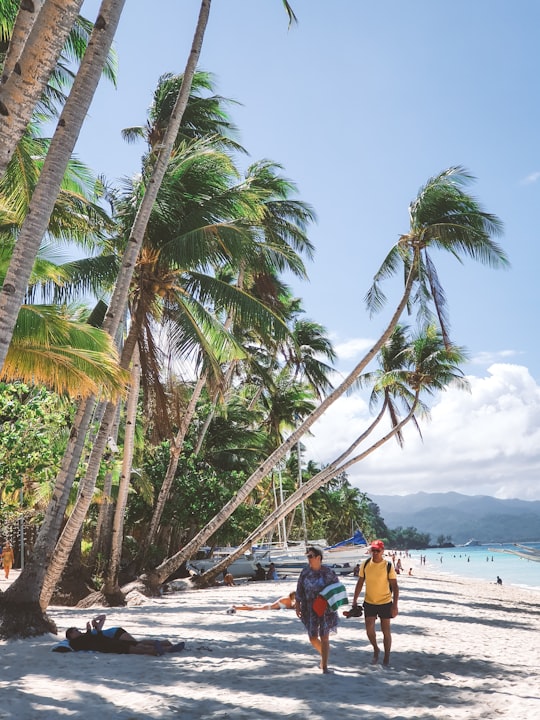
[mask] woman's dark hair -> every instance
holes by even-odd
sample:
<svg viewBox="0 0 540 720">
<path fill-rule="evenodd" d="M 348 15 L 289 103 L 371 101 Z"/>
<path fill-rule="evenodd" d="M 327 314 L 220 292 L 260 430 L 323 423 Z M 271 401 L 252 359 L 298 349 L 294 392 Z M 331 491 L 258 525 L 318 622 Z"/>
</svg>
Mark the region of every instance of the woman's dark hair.
<svg viewBox="0 0 540 720">
<path fill-rule="evenodd" d="M 322 551 L 318 548 L 313 546 L 309 546 L 306 551 L 306 553 L 310 553 L 319 557 L 322 559 L 323 555 Z"/>
</svg>

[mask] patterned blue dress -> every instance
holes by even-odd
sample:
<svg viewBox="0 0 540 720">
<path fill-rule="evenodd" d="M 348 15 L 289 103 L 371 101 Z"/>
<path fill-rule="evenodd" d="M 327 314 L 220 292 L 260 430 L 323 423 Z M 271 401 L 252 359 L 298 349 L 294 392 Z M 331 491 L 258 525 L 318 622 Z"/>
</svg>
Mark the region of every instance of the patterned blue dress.
<svg viewBox="0 0 540 720">
<path fill-rule="evenodd" d="M 312 608 L 313 601 L 324 587 L 339 581 L 335 571 L 322 564 L 319 570 L 313 570 L 309 567 L 303 569 L 298 580 L 296 592 L 296 603 L 299 603 L 301 611 L 301 619 L 308 632 L 309 637 L 326 637 L 331 632 L 336 632 L 338 621 L 338 613 L 327 608 L 323 616 L 319 617 Z"/>
</svg>

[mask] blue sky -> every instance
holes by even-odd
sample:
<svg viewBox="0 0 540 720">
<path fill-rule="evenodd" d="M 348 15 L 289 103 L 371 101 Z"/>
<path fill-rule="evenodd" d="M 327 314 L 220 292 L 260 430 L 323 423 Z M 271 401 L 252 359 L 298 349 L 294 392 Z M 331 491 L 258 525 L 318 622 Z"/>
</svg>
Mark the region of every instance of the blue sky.
<svg viewBox="0 0 540 720">
<path fill-rule="evenodd" d="M 392 286 L 387 311 L 370 320 L 362 301 L 373 275 L 397 236 L 408 229 L 408 204 L 429 177 L 452 165 L 464 165 L 477 179 L 471 189 L 487 210 L 498 215 L 506 225 L 502 244 L 512 263 L 510 271 L 496 271 L 468 261 L 463 265 L 447 257 L 437 258 L 440 279 L 447 293 L 453 340 L 466 348 L 471 359 L 464 368 L 471 381 L 471 394 L 449 392 L 436 401 L 429 424 L 423 424 L 423 444 L 408 430 L 405 450 L 387 446 L 350 471 L 350 480 L 361 489 L 375 494 L 454 490 L 466 493 L 540 500 L 540 373 L 538 327 L 540 249 L 536 214 L 540 188 L 538 52 L 540 5 L 536 0 L 452 0 L 380 0 L 376 3 L 359 0 L 291 0 L 300 24 L 289 29 L 280 0 L 214 0 L 199 67 L 215 74 L 218 92 L 241 103 L 230 111 L 250 156 L 246 163 L 266 157 L 283 165 L 285 174 L 297 184 L 300 197 L 315 208 L 319 222 L 309 231 L 317 253 L 309 268 L 310 283 L 293 282 L 294 291 L 303 298 L 308 316 L 326 326 L 340 354 L 339 370 L 345 374 L 378 333 L 391 312 Z M 199 7 L 198 0 L 156 0 L 152 3 L 127 1 L 116 40 L 120 66 L 118 89 L 101 82 L 76 150 L 83 160 L 113 181 L 138 171 L 142 147 L 122 143 L 120 129 L 144 122 L 158 77 L 165 72 L 183 72 Z M 305 441 L 311 458 L 327 462 L 361 432 L 369 417 L 363 398 L 347 398 L 334 407 Z M 99 2 L 86 0 L 82 13 L 94 20 Z"/>
</svg>

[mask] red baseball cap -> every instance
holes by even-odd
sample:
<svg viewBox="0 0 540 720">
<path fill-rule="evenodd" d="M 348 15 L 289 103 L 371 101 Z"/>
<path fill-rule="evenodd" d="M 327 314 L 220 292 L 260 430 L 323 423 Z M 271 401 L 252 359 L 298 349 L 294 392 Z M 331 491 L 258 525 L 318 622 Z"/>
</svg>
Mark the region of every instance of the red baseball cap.
<svg viewBox="0 0 540 720">
<path fill-rule="evenodd" d="M 384 550 L 384 544 L 382 540 L 376 540 L 371 542 L 370 547 L 375 549 Z"/>
</svg>

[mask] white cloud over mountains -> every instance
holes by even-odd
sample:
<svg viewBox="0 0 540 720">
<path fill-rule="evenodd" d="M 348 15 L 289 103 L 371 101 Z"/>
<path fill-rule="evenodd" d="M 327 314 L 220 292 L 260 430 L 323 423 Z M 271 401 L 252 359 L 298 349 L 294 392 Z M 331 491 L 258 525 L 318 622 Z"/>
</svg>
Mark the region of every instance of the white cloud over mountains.
<svg viewBox="0 0 540 720">
<path fill-rule="evenodd" d="M 470 393 L 453 387 L 441 394 L 431 406 L 430 419 L 420 420 L 423 442 L 411 423 L 405 429 L 405 446 L 401 450 L 393 438 L 365 459 L 348 470 L 350 483 L 369 494 L 406 494 L 420 491 L 431 492 L 455 491 L 471 495 L 488 495 L 501 498 L 519 498 L 525 500 L 540 500 L 540 388 L 525 366 L 497 362 L 488 368 L 483 376 L 467 376 L 470 386 Z M 356 395 L 339 399 L 312 429 L 312 437 L 304 437 L 308 457 L 320 463 L 330 462 L 364 430 L 372 419 L 365 400 Z"/>
</svg>

